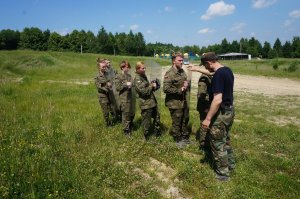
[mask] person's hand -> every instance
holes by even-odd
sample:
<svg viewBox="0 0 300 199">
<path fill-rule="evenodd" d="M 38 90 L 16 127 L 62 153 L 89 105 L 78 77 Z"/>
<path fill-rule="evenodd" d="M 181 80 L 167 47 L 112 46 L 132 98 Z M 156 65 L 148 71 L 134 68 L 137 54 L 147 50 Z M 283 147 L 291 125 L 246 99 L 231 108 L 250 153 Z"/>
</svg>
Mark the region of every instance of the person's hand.
<svg viewBox="0 0 300 199">
<path fill-rule="evenodd" d="M 187 80 L 185 81 L 184 82 L 183 88 L 184 87 L 187 89 L 189 85 L 189 83 Z"/>
<path fill-rule="evenodd" d="M 112 84 L 110 82 L 106 82 L 108 83 L 106 84 L 108 88 L 112 88 Z"/>
<path fill-rule="evenodd" d="M 197 72 L 198 71 L 198 67 L 197 67 L 194 65 L 188 65 L 187 70 L 192 71 L 196 71 Z"/>
<path fill-rule="evenodd" d="M 211 121 L 207 119 L 205 119 L 202 123 L 201 127 L 205 129 L 209 129 L 209 124 L 210 126 Z"/>
<path fill-rule="evenodd" d="M 131 82 L 126 82 L 127 87 L 130 88 L 131 88 L 132 84 Z"/>
<path fill-rule="evenodd" d="M 151 84 L 153 89 L 156 90 L 157 86 L 157 83 L 156 82 L 152 82 Z"/>
</svg>

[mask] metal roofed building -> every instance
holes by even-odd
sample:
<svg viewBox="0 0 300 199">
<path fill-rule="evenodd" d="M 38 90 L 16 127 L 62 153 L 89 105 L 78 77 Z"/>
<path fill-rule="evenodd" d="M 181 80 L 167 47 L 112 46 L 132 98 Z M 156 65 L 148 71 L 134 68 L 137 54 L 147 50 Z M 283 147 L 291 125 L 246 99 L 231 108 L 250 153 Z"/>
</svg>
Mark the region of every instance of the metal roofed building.
<svg viewBox="0 0 300 199">
<path fill-rule="evenodd" d="M 239 60 L 246 59 L 251 60 L 251 54 L 239 53 L 225 53 L 227 54 L 222 54 L 218 55 L 219 59 L 224 60 Z"/>
</svg>

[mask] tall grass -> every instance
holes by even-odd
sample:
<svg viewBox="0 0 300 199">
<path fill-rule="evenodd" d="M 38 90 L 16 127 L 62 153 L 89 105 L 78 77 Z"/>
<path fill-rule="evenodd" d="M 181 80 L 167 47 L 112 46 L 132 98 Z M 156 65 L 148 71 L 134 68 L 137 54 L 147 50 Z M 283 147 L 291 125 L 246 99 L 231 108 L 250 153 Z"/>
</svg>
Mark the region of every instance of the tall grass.
<svg viewBox="0 0 300 199">
<path fill-rule="evenodd" d="M 199 163 L 203 156 L 195 142 L 185 149 L 178 149 L 167 132 L 171 124 L 169 112 L 164 106 L 160 107 L 162 121 L 164 129 L 163 135 L 160 139 L 153 138 L 148 142 L 143 142 L 143 133 L 140 125 L 141 121 L 139 111 L 136 115 L 133 136 L 129 138 L 123 136 L 121 124 L 106 129 L 98 102 L 96 90 L 93 84 L 93 77 L 96 73 L 95 61 L 98 56 L 109 57 L 116 68 L 121 59 L 128 59 L 131 64 L 146 57 L 111 57 L 105 55 L 23 51 L 0 51 L 0 198 L 172 198 L 180 197 L 200 198 L 299 198 L 300 180 L 299 165 L 300 161 L 299 130 L 300 111 L 299 96 L 270 97 L 235 92 L 236 108 L 236 119 L 232 131 L 232 140 L 236 155 L 237 167 L 229 183 L 220 183 L 214 179 L 214 173 L 207 163 Z M 191 101 L 191 124 L 194 130 L 199 127 L 198 115 L 195 109 L 195 100 Z M 76 81 L 90 81 L 88 85 L 76 84 Z M 245 66 L 244 71 L 253 71 L 253 66 Z M 169 61 L 163 61 L 162 65 L 168 65 Z M 236 71 L 243 71 L 238 66 Z M 269 71 L 273 70 L 270 64 Z M 51 82 L 44 80 L 57 80 Z M 258 66 L 258 70 L 264 67 Z"/>
</svg>

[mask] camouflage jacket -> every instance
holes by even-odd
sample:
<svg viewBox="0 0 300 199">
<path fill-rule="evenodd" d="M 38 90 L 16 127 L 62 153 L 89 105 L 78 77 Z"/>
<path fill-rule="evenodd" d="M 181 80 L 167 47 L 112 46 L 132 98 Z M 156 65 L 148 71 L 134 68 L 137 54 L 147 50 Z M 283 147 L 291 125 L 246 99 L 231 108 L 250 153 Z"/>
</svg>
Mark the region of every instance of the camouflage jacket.
<svg viewBox="0 0 300 199">
<path fill-rule="evenodd" d="M 155 97 L 153 91 L 152 87 L 150 83 L 145 75 L 136 74 L 136 75 L 134 79 L 134 86 L 138 95 L 139 99 L 139 103 L 140 107 L 142 110 L 147 109 L 153 108 L 153 107 L 157 106 L 157 102 Z"/>
<path fill-rule="evenodd" d="M 199 79 L 198 84 L 197 102 L 197 110 L 200 111 L 204 111 L 207 109 L 209 109 L 210 105 L 209 90 L 211 83 L 212 76 L 208 76 L 204 74 L 202 74 Z"/>
<path fill-rule="evenodd" d="M 112 81 L 108 78 L 107 73 L 98 72 L 100 73 L 94 78 L 96 87 L 97 87 L 98 93 L 99 98 L 106 98 L 108 102 L 109 100 L 109 96 L 112 92 L 112 89 L 109 87 L 108 82 L 112 83 L 110 82 Z"/>
<path fill-rule="evenodd" d="M 186 92 L 182 92 L 181 89 L 184 83 L 187 79 L 187 76 L 183 69 L 177 70 L 172 67 L 164 74 L 163 89 L 164 93 L 166 94 L 165 103 L 166 106 L 171 109 L 177 109 L 184 108 L 184 107 L 186 103 L 184 103 L 186 99 Z"/>
<path fill-rule="evenodd" d="M 119 93 L 120 101 L 122 103 L 130 102 L 132 97 L 131 90 L 132 89 L 128 87 L 126 83 L 129 82 L 131 82 L 132 79 L 130 74 L 117 74 L 115 78 L 115 86 L 118 93 Z"/>
</svg>

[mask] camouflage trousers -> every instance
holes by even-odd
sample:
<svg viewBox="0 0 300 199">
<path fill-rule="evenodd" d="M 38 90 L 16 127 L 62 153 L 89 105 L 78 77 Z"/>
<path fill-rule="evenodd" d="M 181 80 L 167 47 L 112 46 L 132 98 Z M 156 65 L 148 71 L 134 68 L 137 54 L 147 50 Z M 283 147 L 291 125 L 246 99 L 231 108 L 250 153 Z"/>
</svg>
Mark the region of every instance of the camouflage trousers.
<svg viewBox="0 0 300 199">
<path fill-rule="evenodd" d="M 152 124 L 151 119 L 153 119 L 153 123 L 154 131 L 155 134 L 160 134 L 160 114 L 158 110 L 157 106 L 149 109 L 147 109 L 141 110 L 142 121 L 142 125 L 144 130 L 144 135 L 147 136 L 148 136 L 150 132 L 151 122 Z"/>
<path fill-rule="evenodd" d="M 200 125 L 200 127 L 198 135 L 196 135 L 196 138 L 198 138 L 200 146 L 200 148 L 202 148 L 203 149 L 208 147 L 208 138 L 207 129 L 202 128 L 201 126 L 204 119 L 206 118 L 207 112 L 201 111 L 199 111 Z"/>
<path fill-rule="evenodd" d="M 233 108 L 229 108 L 222 111 L 219 110 L 216 114 L 212 121 L 210 130 L 208 131 L 209 135 L 209 142 L 212 155 L 214 160 L 215 166 L 215 170 L 218 174 L 226 176 L 229 176 L 229 170 L 234 169 L 235 167 L 235 163 L 233 150 L 230 141 L 230 130 L 234 120 L 234 108 L 232 107 Z"/>
<path fill-rule="evenodd" d="M 115 120 L 116 117 L 115 112 L 111 103 L 107 102 L 102 102 L 99 98 L 99 101 L 102 111 L 105 122 L 107 126 L 112 125 L 114 120 Z"/>
<path fill-rule="evenodd" d="M 187 105 L 185 108 L 181 109 L 169 109 L 172 120 L 172 126 L 170 132 L 170 133 L 173 137 L 177 139 L 180 138 L 184 138 L 188 139 L 189 137 L 188 125 L 189 119 L 189 109 Z"/>
<path fill-rule="evenodd" d="M 134 115 L 130 112 L 128 112 L 122 111 L 122 119 L 123 129 L 124 133 L 130 133 L 132 131 L 133 123 Z"/>
</svg>

